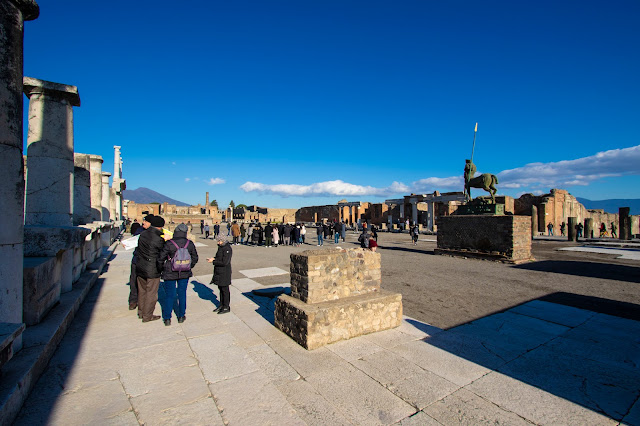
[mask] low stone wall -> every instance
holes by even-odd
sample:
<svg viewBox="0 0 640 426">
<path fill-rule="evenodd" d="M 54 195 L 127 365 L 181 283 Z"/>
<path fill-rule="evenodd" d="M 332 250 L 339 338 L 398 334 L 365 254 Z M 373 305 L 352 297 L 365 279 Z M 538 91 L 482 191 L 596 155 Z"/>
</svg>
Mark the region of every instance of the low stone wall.
<svg viewBox="0 0 640 426">
<path fill-rule="evenodd" d="M 532 260 L 531 243 L 531 218 L 527 216 L 503 215 L 453 215 L 440 217 L 438 223 L 437 246 L 435 253 L 458 256 L 471 257 L 514 263 L 520 263 Z"/>
<path fill-rule="evenodd" d="M 49 311 L 60 299 L 60 295 L 72 290 L 73 283 L 78 280 L 89 264 L 93 262 L 102 254 L 103 248 L 109 247 L 121 232 L 122 224 L 109 222 L 94 222 L 83 226 L 69 227 L 24 226 L 23 289 L 23 321 L 28 326 L 36 325 L 42 321 Z"/>
<path fill-rule="evenodd" d="M 311 250 L 291 255 L 291 296 L 281 295 L 275 303 L 275 325 L 302 346 L 310 350 L 338 341 L 399 326 L 402 320 L 402 295 L 381 290 L 380 253 L 359 248 L 345 250 L 341 249 Z"/>
</svg>

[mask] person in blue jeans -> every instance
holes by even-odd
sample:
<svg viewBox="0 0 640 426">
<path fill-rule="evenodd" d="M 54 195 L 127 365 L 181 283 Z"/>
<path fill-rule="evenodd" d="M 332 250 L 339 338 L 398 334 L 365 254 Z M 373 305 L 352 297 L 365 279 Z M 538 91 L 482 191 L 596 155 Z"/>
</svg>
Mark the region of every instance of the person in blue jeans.
<svg viewBox="0 0 640 426">
<path fill-rule="evenodd" d="M 177 306 L 176 313 L 179 323 L 183 323 L 186 319 L 186 292 L 189 278 L 193 275 L 192 269 L 198 261 L 198 254 L 193 241 L 187 239 L 188 227 L 184 224 L 180 224 L 174 231 L 173 238 L 165 242 L 164 247 L 159 260 L 163 266 L 162 276 L 163 282 L 159 285 L 164 292 L 164 297 L 161 296 L 162 316 L 165 326 L 171 325 L 172 312 L 177 298 Z M 186 271 L 182 270 L 177 270 L 172 259 L 177 256 L 178 250 L 186 247 L 189 254 L 191 263 Z"/>
<path fill-rule="evenodd" d="M 322 224 L 323 223 L 317 223 L 317 229 L 316 227 L 317 234 L 318 246 L 323 246 L 323 240 L 324 228 Z"/>
</svg>

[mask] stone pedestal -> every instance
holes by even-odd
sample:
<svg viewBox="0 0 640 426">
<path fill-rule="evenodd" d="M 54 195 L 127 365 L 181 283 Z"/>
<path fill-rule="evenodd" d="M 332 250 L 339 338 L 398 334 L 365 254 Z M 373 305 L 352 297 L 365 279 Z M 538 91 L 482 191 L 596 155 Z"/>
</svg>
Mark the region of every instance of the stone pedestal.
<svg viewBox="0 0 640 426">
<path fill-rule="evenodd" d="M 631 227 L 630 208 L 628 207 L 619 207 L 619 239 L 624 240 L 630 240 L 632 237 Z"/>
<path fill-rule="evenodd" d="M 24 192 L 23 133 L 23 37 L 24 21 L 35 20 L 39 14 L 39 8 L 36 2 L 31 0 L 5 0 L 0 2 L 0 99 L 2 103 L 0 110 L 0 184 L 0 215 L 2 222 L 0 229 L 0 323 L 21 324 L 23 320 L 22 304 L 23 296 L 23 274 L 21 266 L 23 257 Z M 21 331 L 14 336 L 13 350 L 18 351 L 21 345 Z"/>
<path fill-rule="evenodd" d="M 503 215 L 454 215 L 439 217 L 436 254 L 485 259 L 517 264 L 533 260 L 531 249 L 531 218 L 527 216 Z"/>
<path fill-rule="evenodd" d="M 338 341 L 399 326 L 402 319 L 402 306 L 401 295 L 381 290 L 380 254 L 362 249 L 333 249 L 329 250 L 311 250 L 291 255 L 291 296 L 281 295 L 276 302 L 275 311 L 275 325 L 302 346 L 310 350 Z"/>
<path fill-rule="evenodd" d="M 27 142 L 27 173 L 25 223 L 29 225 L 67 226 L 73 225 L 74 158 L 73 119 L 73 106 L 80 106 L 80 98 L 76 87 L 25 77 L 24 81 L 24 92 L 29 98 L 29 126 Z"/>
<path fill-rule="evenodd" d="M 534 206 L 536 205 L 532 206 L 531 223 L 531 233 L 532 237 L 537 236 L 538 234 L 538 210 L 536 206 Z"/>
<path fill-rule="evenodd" d="M 577 239 L 576 224 L 577 226 L 577 218 L 575 217 L 568 217 L 567 220 L 568 225 L 568 230 L 567 234 L 568 238 L 568 241 L 576 241 Z M 588 236 L 587 231 L 586 224 L 587 226 L 587 221 L 585 221 L 585 228 L 583 229 L 585 238 Z"/>
<path fill-rule="evenodd" d="M 586 238 L 593 238 L 594 225 L 594 221 L 593 218 L 586 218 L 584 221 L 583 237 Z M 577 236 L 576 238 L 572 238 L 571 234 L 569 234 L 569 239 L 570 241 L 577 240 Z M 575 220 L 574 223 L 578 223 Z M 574 236 L 576 235 L 574 230 Z"/>
</svg>

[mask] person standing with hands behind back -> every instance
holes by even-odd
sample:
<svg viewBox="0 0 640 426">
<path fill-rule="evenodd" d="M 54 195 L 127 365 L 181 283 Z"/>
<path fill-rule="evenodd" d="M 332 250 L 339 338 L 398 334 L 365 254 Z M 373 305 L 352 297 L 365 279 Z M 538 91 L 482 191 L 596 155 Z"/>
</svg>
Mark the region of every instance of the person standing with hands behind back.
<svg viewBox="0 0 640 426">
<path fill-rule="evenodd" d="M 230 294 L 229 287 L 231 284 L 231 277 L 232 271 L 231 266 L 232 250 L 230 245 L 227 240 L 226 236 L 219 234 L 217 238 L 218 249 L 215 257 L 206 259 L 208 263 L 213 263 L 214 267 L 211 283 L 218 286 L 220 294 L 220 306 L 212 311 L 220 314 L 224 314 L 230 312 Z"/>
</svg>

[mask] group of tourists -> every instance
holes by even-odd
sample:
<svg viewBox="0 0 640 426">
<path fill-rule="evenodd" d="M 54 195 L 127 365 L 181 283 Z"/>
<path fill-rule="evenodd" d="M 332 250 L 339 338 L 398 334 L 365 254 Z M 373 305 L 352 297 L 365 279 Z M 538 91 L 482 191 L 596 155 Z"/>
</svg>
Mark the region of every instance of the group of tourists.
<svg viewBox="0 0 640 426">
<path fill-rule="evenodd" d="M 599 228 L 599 238 L 607 237 L 609 236 L 606 225 L 603 221 Z M 584 225 L 580 222 L 575 225 L 576 233 L 576 238 L 583 238 L 583 233 Z M 611 236 L 613 238 L 617 238 L 617 227 L 614 222 L 610 222 Z M 554 236 L 554 226 L 552 222 L 549 222 L 547 226 L 548 236 Z M 566 228 L 567 226 L 565 222 L 561 222 L 560 228 L 561 236 L 565 236 Z M 590 236 L 586 236 L 593 238 L 593 231 Z"/>
<path fill-rule="evenodd" d="M 189 278 L 193 276 L 192 270 L 199 259 L 195 244 L 187 238 L 189 227 L 183 223 L 176 227 L 171 238 L 165 241 L 163 234 L 164 218 L 153 215 L 147 215 L 140 226 L 137 221 L 132 224 L 131 230 L 132 236 L 138 236 L 137 246 L 133 254 L 130 277 L 129 311 L 137 309 L 138 317 L 145 323 L 157 320 L 162 317 L 153 314 L 157 302 L 160 301 L 165 326 L 171 325 L 172 313 L 175 309 L 178 322 L 183 323 L 186 319 L 186 292 Z M 218 286 L 220 294 L 220 306 L 213 311 L 222 314 L 230 312 L 230 300 L 229 287 L 231 283 L 231 263 L 232 251 L 226 236 L 218 233 L 217 238 L 218 250 L 215 256 L 206 260 L 214 265 L 213 275 L 211 283 Z M 157 300 L 159 288 L 163 289 L 161 299 Z"/>
</svg>

